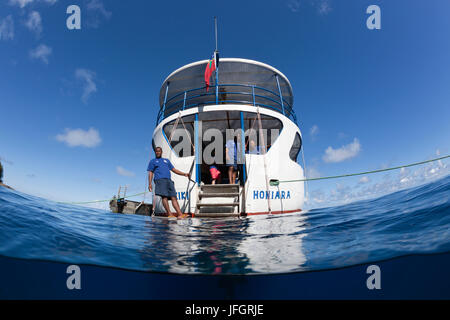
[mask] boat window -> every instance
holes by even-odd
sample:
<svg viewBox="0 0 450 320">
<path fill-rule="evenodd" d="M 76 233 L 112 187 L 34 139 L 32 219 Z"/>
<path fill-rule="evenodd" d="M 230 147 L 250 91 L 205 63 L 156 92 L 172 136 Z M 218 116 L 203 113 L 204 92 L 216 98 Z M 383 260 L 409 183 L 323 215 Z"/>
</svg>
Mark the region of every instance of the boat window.
<svg viewBox="0 0 450 320">
<path fill-rule="evenodd" d="M 283 127 L 282 122 L 277 118 L 260 113 L 260 124 L 257 113 L 251 112 L 242 112 L 245 136 L 245 153 L 262 154 L 264 149 L 268 151 L 278 137 Z M 210 129 L 218 130 L 222 133 L 223 145 L 231 138 L 227 136 L 227 130 L 235 133 L 236 138 L 236 142 L 240 144 L 238 136 L 241 131 L 241 111 L 210 111 L 199 113 L 199 119 L 201 123 L 203 142 L 202 150 L 206 150 L 207 145 L 213 140 L 209 138 L 207 133 Z M 253 143 L 249 142 L 253 139 Z"/>
<path fill-rule="evenodd" d="M 274 117 L 263 114 L 260 114 L 260 120 L 257 113 L 249 112 L 244 112 L 244 122 L 246 145 L 246 153 L 254 153 L 258 154 L 263 152 L 265 150 L 269 151 L 271 147 L 275 142 L 281 132 L 283 128 L 282 122 L 278 119 Z"/>
<path fill-rule="evenodd" d="M 194 155 L 194 135 L 195 115 L 187 115 L 189 116 L 180 117 L 164 125 L 163 130 L 166 138 L 170 143 L 173 150 L 179 157 L 188 157 Z M 177 122 L 176 128 L 174 127 Z"/>
<path fill-rule="evenodd" d="M 297 162 L 297 158 L 300 150 L 301 150 L 302 142 L 301 138 L 298 132 L 297 132 L 295 136 L 294 141 L 289 153 L 290 158 L 294 161 Z"/>
<path fill-rule="evenodd" d="M 243 120 L 245 135 L 245 152 L 250 153 L 261 154 L 265 150 L 269 151 L 271 147 L 278 137 L 283 127 L 282 121 L 274 117 L 263 114 L 258 119 L 258 114 L 253 112 L 242 112 L 243 118 L 241 118 L 241 111 L 222 110 L 220 111 L 214 111 L 200 112 L 198 115 L 199 122 L 198 127 L 201 132 L 202 139 L 203 163 L 211 164 L 211 156 L 215 159 L 214 163 L 221 164 L 225 163 L 224 159 L 226 148 L 225 146 L 229 139 L 234 139 L 240 149 L 241 144 L 239 136 L 241 132 L 241 121 Z M 172 121 L 163 126 L 163 131 L 173 150 L 180 157 L 194 156 L 195 119 L 195 115 L 188 115 Z M 219 143 L 223 146 L 223 150 L 215 148 L 212 148 L 212 144 L 216 139 L 220 139 Z M 217 150 L 220 154 L 215 154 Z"/>
<path fill-rule="evenodd" d="M 199 113 L 199 119 L 202 123 L 202 127 L 203 133 L 209 129 L 217 129 L 224 133 L 228 129 L 236 130 L 241 128 L 240 121 L 240 112 L 238 111 L 222 110 L 224 111 L 213 111 L 203 112 Z"/>
</svg>

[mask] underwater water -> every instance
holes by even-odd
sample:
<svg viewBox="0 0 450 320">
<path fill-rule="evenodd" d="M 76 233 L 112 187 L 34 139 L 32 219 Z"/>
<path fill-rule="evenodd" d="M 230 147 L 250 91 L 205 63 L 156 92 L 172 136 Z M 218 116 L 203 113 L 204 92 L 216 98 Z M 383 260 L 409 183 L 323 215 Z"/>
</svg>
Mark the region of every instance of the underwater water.
<svg viewBox="0 0 450 320">
<path fill-rule="evenodd" d="M 57 203 L 4 188 L 0 188 L 0 256 L 6 257 L 108 267 L 137 271 L 184 274 L 221 275 L 277 274 L 333 269 L 359 265 L 408 255 L 450 252 L 450 175 L 439 180 L 417 187 L 393 193 L 379 198 L 352 203 L 347 205 L 310 210 L 301 213 L 265 216 L 253 216 L 241 219 L 233 218 L 169 220 L 164 218 L 117 214 L 95 209 Z"/>
</svg>

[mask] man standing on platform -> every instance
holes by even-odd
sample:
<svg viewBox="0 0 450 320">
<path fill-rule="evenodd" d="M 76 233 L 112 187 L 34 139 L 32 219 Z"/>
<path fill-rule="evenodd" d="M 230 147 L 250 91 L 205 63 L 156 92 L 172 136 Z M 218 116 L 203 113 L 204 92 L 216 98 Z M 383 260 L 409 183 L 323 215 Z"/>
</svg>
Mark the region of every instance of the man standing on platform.
<svg viewBox="0 0 450 320">
<path fill-rule="evenodd" d="M 190 173 L 184 173 L 174 168 L 169 159 L 162 158 L 162 147 L 155 147 L 155 154 L 156 158 L 151 160 L 148 165 L 149 191 L 152 192 L 152 181 L 154 178 L 155 186 L 155 195 L 161 196 L 163 205 L 167 213 L 169 218 L 171 217 L 186 218 L 188 215 L 181 212 L 177 199 L 174 183 L 171 179 L 171 171 L 179 175 L 190 177 Z M 178 216 L 175 216 L 171 213 L 168 200 L 170 198 L 173 206 Z"/>
</svg>

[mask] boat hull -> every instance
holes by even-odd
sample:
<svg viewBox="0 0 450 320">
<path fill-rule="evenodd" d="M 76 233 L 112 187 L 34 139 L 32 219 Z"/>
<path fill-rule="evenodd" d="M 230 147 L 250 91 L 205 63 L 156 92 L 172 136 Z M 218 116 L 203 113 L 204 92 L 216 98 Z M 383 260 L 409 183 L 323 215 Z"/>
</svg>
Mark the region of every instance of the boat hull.
<svg viewBox="0 0 450 320">
<path fill-rule="evenodd" d="M 279 113 L 260 107 L 259 111 L 262 116 L 266 115 L 276 118 L 282 122 L 282 129 L 277 138 L 266 154 L 245 154 L 245 161 L 240 170 L 245 169 L 245 181 L 240 181 L 238 214 L 244 215 L 280 214 L 287 213 L 300 213 L 304 204 L 304 182 L 300 181 L 285 183 L 281 183 L 277 186 L 270 186 L 269 182 L 271 179 L 284 180 L 304 180 L 304 172 L 302 167 L 295 161 L 290 158 L 290 151 L 297 133 L 301 136 L 300 129 L 293 121 Z M 166 124 L 178 118 L 195 114 L 199 112 L 218 111 L 231 111 L 256 112 L 256 107 L 248 105 L 214 105 L 188 109 L 165 119 L 155 128 L 153 135 L 153 145 L 163 148 L 163 158 L 168 158 L 177 170 L 191 173 L 192 180 L 172 173 L 172 179 L 175 185 L 178 201 L 182 212 L 194 215 L 198 213 L 197 206 L 200 200 L 202 182 L 198 178 L 198 155 L 178 157 L 169 143 L 169 139 L 163 129 Z M 165 212 L 160 197 L 154 196 L 153 201 L 154 212 L 158 214 Z M 229 202 L 229 199 L 219 197 L 208 201 L 220 204 Z M 174 207 L 170 204 L 171 211 L 175 212 Z"/>
</svg>

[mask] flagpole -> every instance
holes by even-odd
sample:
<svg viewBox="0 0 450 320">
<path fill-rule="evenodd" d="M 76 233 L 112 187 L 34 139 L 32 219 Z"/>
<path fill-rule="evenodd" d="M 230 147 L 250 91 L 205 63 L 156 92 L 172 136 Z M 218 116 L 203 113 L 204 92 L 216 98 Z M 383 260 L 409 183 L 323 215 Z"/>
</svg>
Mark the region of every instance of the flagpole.
<svg viewBox="0 0 450 320">
<path fill-rule="evenodd" d="M 218 49 L 217 40 L 217 17 L 214 17 L 215 27 L 215 42 L 216 46 L 215 47 L 215 51 L 219 50 Z"/>
<path fill-rule="evenodd" d="M 215 47 L 214 58 L 214 62 L 216 65 L 216 104 L 218 104 L 218 80 L 219 80 L 218 76 L 218 72 L 217 57 L 218 47 L 217 42 L 218 44 L 217 29 L 217 17 L 214 17 L 215 29 Z"/>
</svg>

